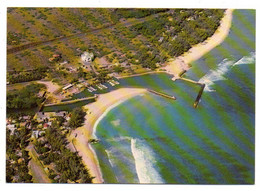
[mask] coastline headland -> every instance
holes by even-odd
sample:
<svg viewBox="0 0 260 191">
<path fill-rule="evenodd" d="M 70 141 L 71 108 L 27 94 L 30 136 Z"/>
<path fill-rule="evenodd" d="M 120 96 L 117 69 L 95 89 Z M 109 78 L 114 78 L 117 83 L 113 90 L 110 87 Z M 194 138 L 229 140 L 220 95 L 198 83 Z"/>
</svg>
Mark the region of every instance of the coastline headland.
<svg viewBox="0 0 260 191">
<path fill-rule="evenodd" d="M 71 133 L 70 139 L 74 144 L 79 154 L 82 158 L 85 164 L 88 168 L 90 172 L 95 178 L 93 182 L 96 183 L 103 183 L 102 173 L 99 167 L 97 158 L 95 152 L 91 147 L 89 141 L 93 136 L 93 129 L 97 120 L 105 112 L 107 108 L 120 101 L 128 99 L 132 97 L 146 92 L 146 89 L 128 88 L 121 88 L 108 93 L 100 95 L 96 102 L 86 105 L 85 108 L 88 114 L 86 115 L 85 122 L 84 126 L 78 128 Z M 213 35 L 205 41 L 192 47 L 188 52 L 174 59 L 170 60 L 167 66 L 161 68 L 167 73 L 173 76 L 172 81 L 180 79 L 183 74 L 190 68 L 188 64 L 198 59 L 218 45 L 224 41 L 229 32 L 231 26 L 232 16 L 232 9 L 227 9 L 219 27 Z M 193 106 L 196 108 L 198 104 L 204 89 L 205 85 L 203 84 L 197 84 L 202 86 Z M 125 77 L 133 77 L 131 75 Z M 139 75 L 148 74 L 146 73 L 142 74 Z M 135 76 L 140 74 L 136 74 Z"/>
</svg>

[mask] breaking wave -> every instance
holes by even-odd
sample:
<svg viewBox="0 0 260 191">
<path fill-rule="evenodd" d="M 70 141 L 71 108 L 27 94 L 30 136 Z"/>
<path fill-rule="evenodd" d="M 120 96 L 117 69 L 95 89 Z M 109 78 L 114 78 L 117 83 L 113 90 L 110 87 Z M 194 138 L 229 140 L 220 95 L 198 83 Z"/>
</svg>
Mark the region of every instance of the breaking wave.
<svg viewBox="0 0 260 191">
<path fill-rule="evenodd" d="M 246 56 L 240 59 L 240 60 L 233 64 L 233 66 L 245 64 L 251 64 L 255 63 L 255 52 L 251 52 L 250 55 L 251 56 Z"/>
<path fill-rule="evenodd" d="M 228 70 L 234 66 L 239 65 L 246 64 L 250 64 L 255 63 L 255 52 L 251 52 L 250 55 L 251 56 L 245 56 L 236 62 L 225 59 L 221 62 L 220 62 L 215 70 L 211 70 L 199 80 L 199 83 L 203 83 L 206 85 L 204 90 L 210 92 L 215 91 L 215 90 L 210 88 L 214 83 L 215 81 L 224 80 L 225 80 L 224 75 L 225 74 L 229 71 Z"/>
<path fill-rule="evenodd" d="M 131 139 L 131 149 L 133 156 L 135 160 L 135 164 L 136 170 L 138 177 L 140 183 L 162 183 L 164 182 L 160 175 L 156 169 L 155 167 L 156 163 L 156 160 L 153 152 L 149 147 L 149 146 L 145 144 L 145 142 L 138 139 Z"/>
</svg>

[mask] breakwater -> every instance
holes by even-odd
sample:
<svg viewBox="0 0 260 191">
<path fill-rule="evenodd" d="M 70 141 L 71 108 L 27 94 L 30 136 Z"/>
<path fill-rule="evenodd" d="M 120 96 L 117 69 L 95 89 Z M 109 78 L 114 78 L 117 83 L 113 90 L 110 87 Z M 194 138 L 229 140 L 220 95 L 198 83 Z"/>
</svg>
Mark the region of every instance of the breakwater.
<svg viewBox="0 0 260 191">
<path fill-rule="evenodd" d="M 201 84 L 201 88 L 195 101 L 193 106 L 195 107 L 193 108 L 197 108 L 199 102 L 201 98 L 203 91 L 205 87 L 205 84 Z"/>
<path fill-rule="evenodd" d="M 152 93 L 166 98 L 176 100 L 176 97 L 175 96 L 171 96 L 164 93 L 158 92 L 154 90 L 150 89 L 147 89 L 148 91 Z"/>
</svg>

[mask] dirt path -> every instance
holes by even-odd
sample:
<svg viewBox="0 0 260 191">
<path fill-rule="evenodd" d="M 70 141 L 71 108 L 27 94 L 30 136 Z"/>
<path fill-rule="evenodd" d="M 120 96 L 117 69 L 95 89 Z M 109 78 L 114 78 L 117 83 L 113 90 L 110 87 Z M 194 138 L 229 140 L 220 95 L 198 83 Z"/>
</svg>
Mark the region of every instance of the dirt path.
<svg viewBox="0 0 260 191">
<path fill-rule="evenodd" d="M 29 144 L 29 146 L 27 148 L 29 152 L 30 157 L 31 155 L 31 160 L 30 160 L 28 165 L 29 165 L 30 172 L 33 177 L 33 182 L 36 183 L 51 183 L 51 181 L 48 177 L 47 173 L 45 172 L 41 163 L 38 159 L 37 156 L 37 154 L 32 144 Z"/>
<path fill-rule="evenodd" d="M 49 81 L 37 80 L 39 81 L 35 81 L 35 82 L 46 85 L 47 89 L 47 91 L 53 94 L 59 90 L 60 86 L 56 84 L 52 83 L 54 82 Z"/>
</svg>

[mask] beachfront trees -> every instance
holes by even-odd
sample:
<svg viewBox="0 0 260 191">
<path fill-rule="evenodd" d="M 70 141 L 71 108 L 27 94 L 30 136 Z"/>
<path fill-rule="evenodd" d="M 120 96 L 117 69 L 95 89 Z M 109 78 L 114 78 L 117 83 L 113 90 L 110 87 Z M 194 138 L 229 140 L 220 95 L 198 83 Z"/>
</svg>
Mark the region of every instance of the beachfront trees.
<svg viewBox="0 0 260 191">
<path fill-rule="evenodd" d="M 35 144 L 36 150 L 39 155 L 39 159 L 42 160 L 45 165 L 54 164 L 54 169 L 51 169 L 49 173 L 49 177 L 53 182 L 58 183 L 78 182 L 85 183 L 91 183 L 93 178 L 89 173 L 82 162 L 82 158 L 78 154 L 77 152 L 73 152 L 68 149 L 68 142 L 66 136 L 67 135 L 59 125 L 59 123 L 52 123 L 52 126 L 47 128 L 45 137 L 44 141 L 37 141 Z M 83 111 L 78 110 L 74 110 L 72 115 L 79 115 Z"/>
<path fill-rule="evenodd" d="M 73 129 L 77 128 L 77 127 L 81 126 L 84 121 L 84 118 L 86 114 L 81 108 L 75 108 L 71 113 L 71 117 L 69 121 L 69 126 Z"/>
</svg>

